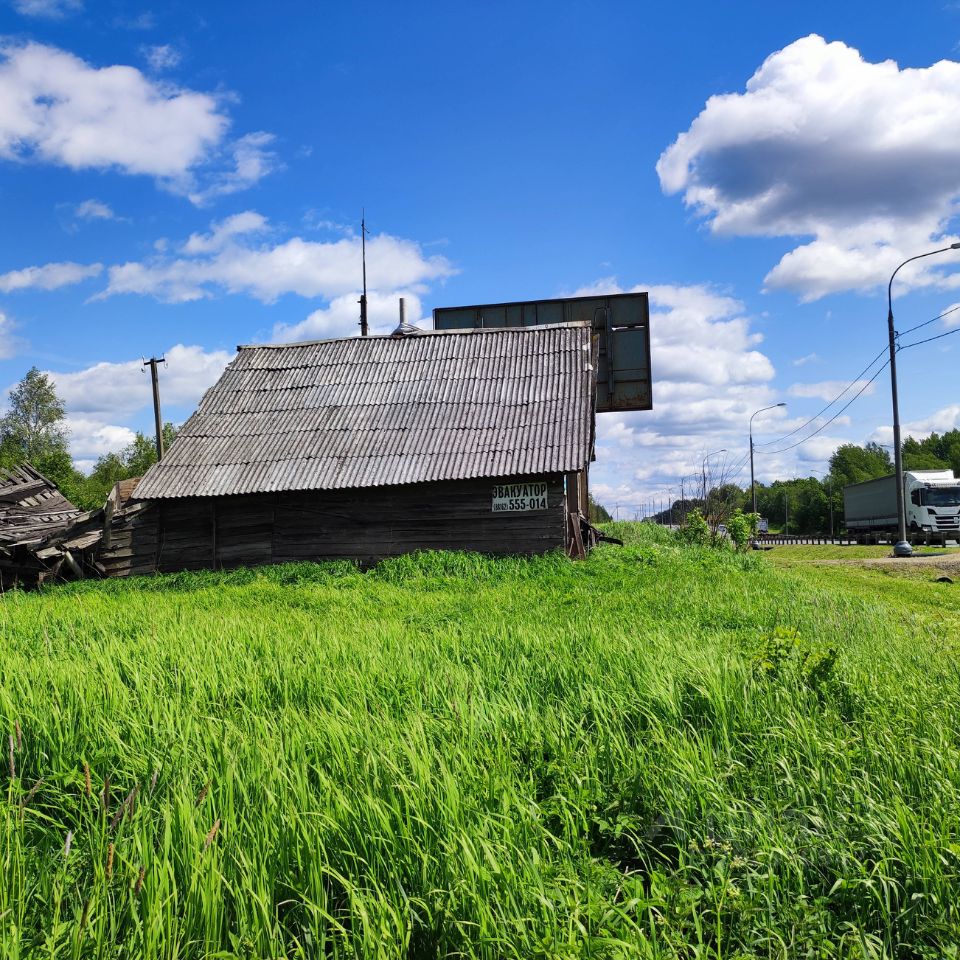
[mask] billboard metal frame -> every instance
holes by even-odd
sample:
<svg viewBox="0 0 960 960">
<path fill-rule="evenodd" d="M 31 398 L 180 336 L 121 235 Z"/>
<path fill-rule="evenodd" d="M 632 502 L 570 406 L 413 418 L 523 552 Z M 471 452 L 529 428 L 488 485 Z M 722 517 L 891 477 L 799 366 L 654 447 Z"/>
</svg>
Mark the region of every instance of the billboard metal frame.
<svg viewBox="0 0 960 960">
<path fill-rule="evenodd" d="M 589 322 L 598 342 L 598 375 L 597 412 L 644 410 L 652 409 L 652 388 L 649 299 L 647 292 L 612 294 L 599 294 L 567 298 L 553 298 L 437 308 L 433 310 L 434 330 L 524 327 L 570 322 Z"/>
</svg>

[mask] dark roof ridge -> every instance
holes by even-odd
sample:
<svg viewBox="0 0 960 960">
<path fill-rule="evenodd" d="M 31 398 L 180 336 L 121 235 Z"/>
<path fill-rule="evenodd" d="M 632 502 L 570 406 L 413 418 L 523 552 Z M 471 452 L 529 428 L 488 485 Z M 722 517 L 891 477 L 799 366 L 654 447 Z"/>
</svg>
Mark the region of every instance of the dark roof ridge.
<svg viewBox="0 0 960 960">
<path fill-rule="evenodd" d="M 259 349 L 280 349 L 305 347 L 331 343 L 353 341 L 394 340 L 425 336 L 454 336 L 496 333 L 524 333 L 545 330 L 582 328 L 591 326 L 586 320 L 515 327 L 490 327 L 443 330 L 417 330 L 402 334 L 381 334 L 364 337 L 357 335 L 294 342 L 238 344 L 237 351 Z"/>
</svg>

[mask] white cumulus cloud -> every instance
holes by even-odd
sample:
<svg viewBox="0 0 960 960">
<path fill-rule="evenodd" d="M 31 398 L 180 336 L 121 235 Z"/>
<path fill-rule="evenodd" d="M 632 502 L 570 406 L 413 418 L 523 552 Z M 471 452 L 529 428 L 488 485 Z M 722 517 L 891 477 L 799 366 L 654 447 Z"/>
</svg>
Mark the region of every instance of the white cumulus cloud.
<svg viewBox="0 0 960 960">
<path fill-rule="evenodd" d="M 867 290 L 886 282 L 893 268 L 910 255 L 957 240 L 948 230 L 960 197 L 960 63 L 942 61 L 921 69 L 901 68 L 893 61 L 869 63 L 852 47 L 811 34 L 772 54 L 748 81 L 744 92 L 712 96 L 696 119 L 661 156 L 656 168 L 666 193 L 682 193 L 686 204 L 707 220 L 712 231 L 727 235 L 813 237 L 785 255 L 766 277 L 767 287 L 794 289 L 807 301 L 841 290 Z M 904 285 L 959 285 L 960 280 L 926 259 L 900 273 Z"/>
<path fill-rule="evenodd" d="M 17 353 L 21 344 L 20 338 L 15 334 L 15 324 L 12 318 L 7 314 L 0 310 L 0 360 L 12 358 Z"/>
<path fill-rule="evenodd" d="M 331 300 L 354 291 L 361 274 L 361 239 L 349 237 L 331 241 L 310 241 L 296 236 L 281 242 L 254 242 L 255 236 L 268 230 L 267 220 L 251 210 L 213 225 L 209 235 L 194 234 L 181 249 L 180 256 L 171 257 L 161 253 L 147 261 L 135 261 L 110 267 L 108 284 L 101 296 L 124 294 L 148 295 L 167 302 L 188 302 L 224 292 L 249 295 L 268 303 L 289 292 L 304 297 Z M 425 255 L 415 241 L 379 233 L 367 240 L 367 273 L 375 290 L 409 290 L 416 293 L 421 285 L 452 275 L 456 271 L 446 257 Z"/>
<path fill-rule="evenodd" d="M 98 263 L 86 265 L 70 262 L 58 262 L 16 270 L 0 275 L 0 292 L 6 293 L 29 289 L 52 290 L 82 282 L 101 274 L 104 266 Z"/>
<path fill-rule="evenodd" d="M 901 438 L 911 437 L 920 440 L 935 432 L 942 433 L 956 429 L 960 429 L 960 404 L 948 404 L 938 409 L 928 416 L 910 421 L 901 425 Z M 892 444 L 893 430 L 889 424 L 876 429 L 869 439 L 875 442 L 888 445 Z"/>
<path fill-rule="evenodd" d="M 151 379 L 140 358 L 118 362 L 102 362 L 78 371 L 64 372 L 47 371 L 66 408 L 70 450 L 79 469 L 89 470 L 98 457 L 112 451 L 119 451 L 133 441 L 135 434 L 129 422 L 152 407 Z M 178 344 L 166 351 L 166 365 L 160 368 L 161 401 L 165 420 L 170 407 L 195 408 L 204 393 L 218 378 L 234 354 L 219 350 L 207 351 L 198 346 Z"/>
<path fill-rule="evenodd" d="M 651 364 L 653 379 L 653 410 L 597 415 L 597 460 L 592 469 L 591 482 L 601 502 L 640 505 L 648 500 L 653 490 L 665 498 L 669 488 L 679 498 L 681 479 L 685 477 L 685 494 L 700 484 L 704 456 L 724 450 L 708 460 L 708 471 L 716 481 L 722 476 L 743 483 L 750 470 L 746 460 L 748 420 L 753 411 L 777 401 L 770 384 L 775 371 L 768 357 L 759 348 L 763 337 L 753 330 L 740 301 L 707 285 L 637 285 L 631 291 L 649 291 L 651 307 Z M 625 292 L 614 278 L 603 279 L 573 292 L 578 296 Z M 779 433 L 784 412 L 776 408 L 754 422 L 755 436 L 771 430 Z M 773 466 L 765 462 L 764 471 Z"/>
<path fill-rule="evenodd" d="M 139 358 L 120 362 L 101 362 L 79 371 L 65 372 L 48 371 L 69 414 L 103 423 L 109 418 L 123 419 L 152 404 L 152 391 L 149 373 Z M 176 344 L 165 353 L 166 365 L 160 368 L 162 405 L 192 406 L 199 402 L 203 392 L 213 384 L 233 355 L 225 351 L 206 351 L 199 346 Z"/>
<path fill-rule="evenodd" d="M 129 427 L 106 423 L 85 417 L 66 416 L 66 421 L 71 455 L 81 470 L 90 470 L 98 458 L 108 453 L 121 451 L 135 439 L 135 432 Z"/>
<path fill-rule="evenodd" d="M 826 401 L 832 401 L 844 392 L 848 392 L 852 395 L 871 395 L 875 389 L 874 384 L 867 380 L 858 380 L 853 383 L 829 380 L 812 383 L 797 383 L 790 386 L 788 390 L 789 395 L 798 398 L 814 398 Z"/>
<path fill-rule="evenodd" d="M 94 199 L 89 199 L 77 205 L 75 209 L 75 215 L 77 219 L 86 220 L 113 220 L 118 219 L 111 207 L 107 204 L 101 201 Z"/>
<path fill-rule="evenodd" d="M 190 200 L 198 206 L 204 206 L 217 197 L 233 194 L 250 188 L 260 180 L 281 167 L 276 154 L 270 147 L 275 139 L 274 135 L 264 131 L 258 131 L 241 137 L 232 144 L 229 150 L 230 161 L 225 168 L 212 173 L 201 187 L 188 193 Z"/>
<path fill-rule="evenodd" d="M 359 290 L 333 299 L 328 306 L 314 311 L 302 322 L 290 325 L 279 324 L 273 329 L 273 342 L 293 342 L 315 339 L 324 339 L 356 335 L 359 330 Z M 374 335 L 391 333 L 399 325 L 399 298 L 404 297 L 405 322 L 426 329 L 432 329 L 432 319 L 423 319 L 421 298 L 415 293 L 405 289 L 387 292 L 369 292 L 367 301 L 369 332 Z"/>
<path fill-rule="evenodd" d="M 196 202 L 248 188 L 279 165 L 268 147 L 273 135 L 261 131 L 225 140 L 230 123 L 222 98 L 152 80 L 129 65 L 94 66 L 67 51 L 38 43 L 15 44 L 10 42 L 0 44 L 0 158 L 21 162 L 43 162 L 78 170 L 112 170 L 126 174 L 151 176 L 168 189 L 191 197 Z"/>
<path fill-rule="evenodd" d="M 82 0 L 13 0 L 14 9 L 22 15 L 54 20 L 61 19 L 82 9 Z"/>
<path fill-rule="evenodd" d="M 157 72 L 168 69 L 172 69 L 179 65 L 182 59 L 181 53 L 174 46 L 167 44 L 143 47 L 141 50 L 150 67 Z"/>
<path fill-rule="evenodd" d="M 256 211 L 243 211 L 211 225 L 210 233 L 204 234 L 192 234 L 182 248 L 184 253 L 192 255 L 210 254 L 221 250 L 231 241 L 246 234 L 261 233 L 270 228 L 267 219 Z"/>
</svg>

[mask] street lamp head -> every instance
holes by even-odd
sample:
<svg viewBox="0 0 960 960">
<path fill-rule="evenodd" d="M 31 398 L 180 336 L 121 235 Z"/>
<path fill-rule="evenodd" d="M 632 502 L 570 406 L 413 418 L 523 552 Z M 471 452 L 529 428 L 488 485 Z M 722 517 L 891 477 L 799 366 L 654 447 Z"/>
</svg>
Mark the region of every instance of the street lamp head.
<svg viewBox="0 0 960 960">
<path fill-rule="evenodd" d="M 960 242 L 955 242 L 950 245 L 950 249 L 960 249 Z"/>
<path fill-rule="evenodd" d="M 777 407 L 785 407 L 787 406 L 786 402 L 781 402 L 774 405 Z"/>
</svg>

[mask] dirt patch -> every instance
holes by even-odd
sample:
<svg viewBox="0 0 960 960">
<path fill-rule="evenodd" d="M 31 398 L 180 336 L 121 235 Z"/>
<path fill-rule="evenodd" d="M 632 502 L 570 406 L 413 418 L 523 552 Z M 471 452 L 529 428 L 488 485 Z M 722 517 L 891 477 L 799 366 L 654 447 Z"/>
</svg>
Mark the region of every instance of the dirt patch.
<svg viewBox="0 0 960 960">
<path fill-rule="evenodd" d="M 910 576 L 921 576 L 925 579 L 936 579 L 941 576 L 948 577 L 952 580 L 960 582 L 960 551 L 944 554 L 916 554 L 908 558 L 899 558 L 891 556 L 864 558 L 809 560 L 812 565 L 878 568 L 894 574 Z"/>
</svg>

